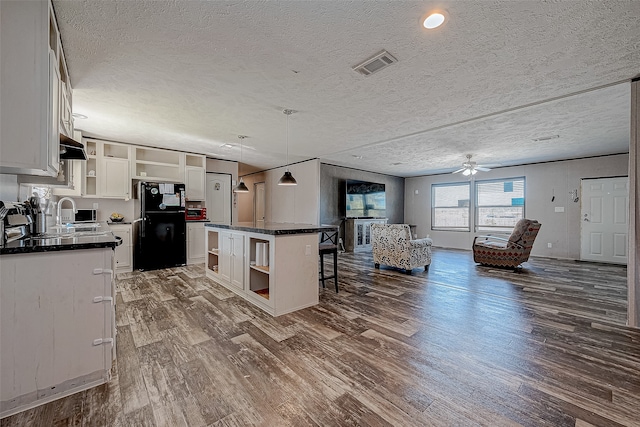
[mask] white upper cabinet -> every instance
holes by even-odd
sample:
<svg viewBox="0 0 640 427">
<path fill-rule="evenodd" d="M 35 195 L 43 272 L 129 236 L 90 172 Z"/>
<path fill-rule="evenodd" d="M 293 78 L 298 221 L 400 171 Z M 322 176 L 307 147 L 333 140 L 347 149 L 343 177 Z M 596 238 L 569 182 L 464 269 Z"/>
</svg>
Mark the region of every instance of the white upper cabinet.
<svg viewBox="0 0 640 427">
<path fill-rule="evenodd" d="M 61 117 L 64 122 L 71 110 L 71 87 L 63 56 L 59 33 L 51 4 L 47 1 L 0 1 L 0 62 L 2 66 L 0 77 L 0 160 L 0 173 L 56 176 L 59 169 L 59 138 Z M 61 95 L 63 91 L 69 104 L 64 106 L 65 111 L 61 113 Z M 63 130 L 70 135 L 73 130 L 70 122 Z M 61 65 L 64 72 L 64 78 L 60 76 Z M 61 85 L 66 87 L 61 91 Z"/>
<path fill-rule="evenodd" d="M 86 143 L 87 160 L 84 169 L 84 184 L 83 196 L 86 197 L 122 199 L 127 200 L 131 198 L 130 160 L 132 147 L 128 145 L 106 141 L 100 141 L 87 138 Z"/>
<path fill-rule="evenodd" d="M 204 201 L 206 197 L 206 189 L 205 185 L 206 173 L 206 156 L 187 153 L 185 156 L 185 185 L 186 199 L 192 201 Z"/>
</svg>

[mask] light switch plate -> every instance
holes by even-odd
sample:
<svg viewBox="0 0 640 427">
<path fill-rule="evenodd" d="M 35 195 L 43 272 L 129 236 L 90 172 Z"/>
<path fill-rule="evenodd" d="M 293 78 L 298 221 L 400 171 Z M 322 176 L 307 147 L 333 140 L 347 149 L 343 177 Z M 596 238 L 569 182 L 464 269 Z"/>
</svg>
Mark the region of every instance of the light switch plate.
<svg viewBox="0 0 640 427">
<path fill-rule="evenodd" d="M 560 213 L 565 212 L 565 208 L 563 207 L 555 207 L 555 211 L 556 213 Z"/>
</svg>

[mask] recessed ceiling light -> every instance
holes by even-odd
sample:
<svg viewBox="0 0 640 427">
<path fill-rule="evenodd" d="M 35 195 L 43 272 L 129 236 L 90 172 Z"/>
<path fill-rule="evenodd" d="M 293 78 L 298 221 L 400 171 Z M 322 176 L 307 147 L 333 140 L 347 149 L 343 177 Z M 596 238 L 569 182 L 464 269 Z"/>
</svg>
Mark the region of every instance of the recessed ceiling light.
<svg viewBox="0 0 640 427">
<path fill-rule="evenodd" d="M 226 143 L 220 146 L 222 148 L 233 148 L 233 145 L 228 143 Z"/>
<path fill-rule="evenodd" d="M 360 155 L 353 155 L 351 156 L 357 159 L 361 159 L 364 157 Z"/>
<path fill-rule="evenodd" d="M 444 23 L 445 19 L 445 15 L 442 13 L 436 12 L 438 13 L 432 13 L 427 16 L 423 21 L 423 26 L 427 29 L 434 29 L 440 26 Z"/>
<path fill-rule="evenodd" d="M 76 113 L 72 113 L 72 117 L 78 119 L 88 119 L 88 116 L 82 114 Z"/>
</svg>

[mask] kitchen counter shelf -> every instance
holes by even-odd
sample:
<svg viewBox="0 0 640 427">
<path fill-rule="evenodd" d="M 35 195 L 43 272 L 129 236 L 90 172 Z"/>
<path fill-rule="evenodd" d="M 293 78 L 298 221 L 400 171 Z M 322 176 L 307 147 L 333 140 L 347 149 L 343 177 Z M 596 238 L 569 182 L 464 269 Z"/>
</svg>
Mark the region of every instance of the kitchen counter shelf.
<svg viewBox="0 0 640 427">
<path fill-rule="evenodd" d="M 270 272 L 269 266 L 260 266 L 250 265 L 250 269 L 251 269 L 264 273 L 269 274 Z"/>
<path fill-rule="evenodd" d="M 149 165 L 162 166 L 177 168 L 181 167 L 180 166 L 180 165 L 172 163 L 159 162 L 155 161 L 137 160 L 136 159 L 136 163 L 139 164 Z"/>
</svg>

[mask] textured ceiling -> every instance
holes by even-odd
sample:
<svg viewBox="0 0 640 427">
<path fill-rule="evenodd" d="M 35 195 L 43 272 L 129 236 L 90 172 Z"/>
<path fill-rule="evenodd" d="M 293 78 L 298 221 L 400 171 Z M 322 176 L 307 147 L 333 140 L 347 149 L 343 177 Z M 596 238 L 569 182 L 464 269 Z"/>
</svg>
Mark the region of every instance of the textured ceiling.
<svg viewBox="0 0 640 427">
<path fill-rule="evenodd" d="M 224 159 L 240 160 L 240 148 L 222 148 L 223 143 L 238 144 L 237 134 L 248 135 L 242 162 L 264 169 L 286 164 L 286 118 L 283 108 L 297 109 L 289 124 L 289 154 L 291 162 L 317 157 L 329 163 L 404 177 L 457 170 L 469 152 L 478 163 L 509 165 L 629 151 L 630 79 L 640 73 L 640 1 L 457 1 L 453 2 L 373 1 L 85 1 L 53 1 L 74 88 L 73 109 L 90 118 L 76 121 L 76 127 L 94 137 L 137 144 L 186 150 Z M 367 78 L 357 74 L 351 68 L 385 48 L 399 62 Z M 443 27 L 429 32 L 420 27 L 419 18 L 437 7 L 444 8 L 449 18 Z M 536 144 L 532 139 L 559 134 L 558 138 Z"/>
</svg>

